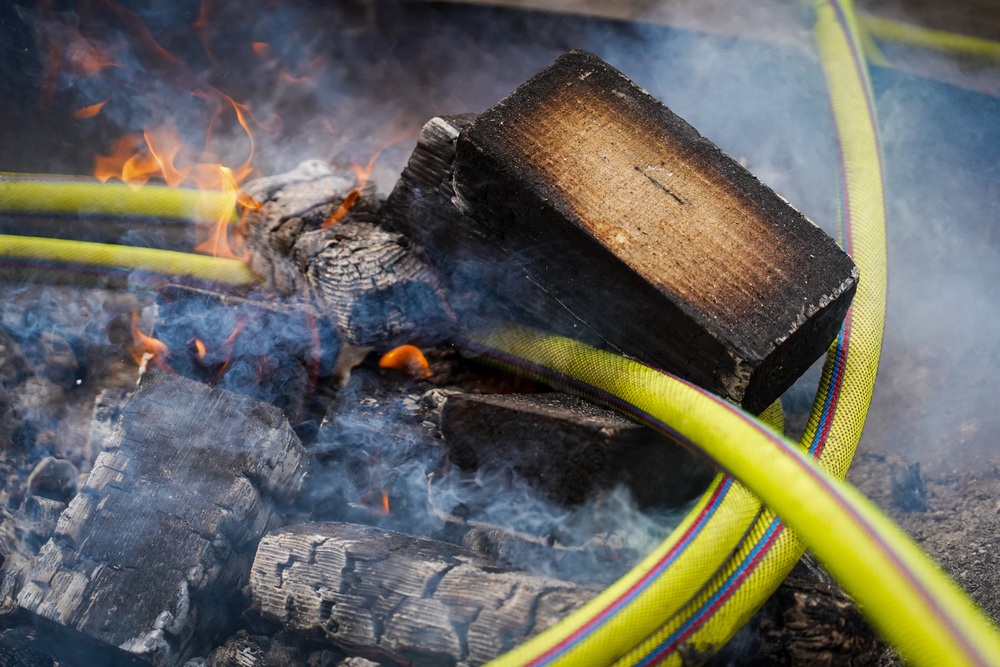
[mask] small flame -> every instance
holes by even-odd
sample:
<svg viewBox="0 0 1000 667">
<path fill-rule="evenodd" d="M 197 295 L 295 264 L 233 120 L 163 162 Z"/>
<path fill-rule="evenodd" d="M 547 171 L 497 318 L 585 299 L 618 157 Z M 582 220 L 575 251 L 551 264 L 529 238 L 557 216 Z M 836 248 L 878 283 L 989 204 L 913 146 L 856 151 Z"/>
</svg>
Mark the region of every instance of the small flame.
<svg viewBox="0 0 1000 667">
<path fill-rule="evenodd" d="M 406 135 L 401 135 L 392 139 L 377 150 L 365 167 L 356 163 L 351 166 L 357 181 L 357 186 L 347 194 L 340 205 L 324 222 L 320 228 L 326 229 L 334 225 L 346 216 L 359 199 L 372 174 L 377 158 L 390 146 L 401 140 Z"/>
<path fill-rule="evenodd" d="M 220 350 L 225 350 L 226 357 L 216 376 L 216 381 L 220 380 L 224 376 L 230 365 L 232 360 L 233 351 L 237 337 L 243 330 L 245 326 L 243 322 L 237 322 L 233 330 L 230 334 L 220 346 Z"/>
<path fill-rule="evenodd" d="M 383 490 L 380 492 L 381 496 L 382 512 L 387 516 L 390 512 L 390 498 L 388 492 Z"/>
<path fill-rule="evenodd" d="M 97 116 L 108 101 L 108 99 L 100 102 L 83 107 L 74 111 L 72 116 L 78 119 L 84 119 L 93 118 Z"/>
<path fill-rule="evenodd" d="M 196 357 L 200 361 L 204 361 L 206 357 L 207 351 L 206 347 L 203 341 L 197 338 L 196 337 L 193 341 Z"/>
<path fill-rule="evenodd" d="M 383 355 L 378 362 L 379 367 L 400 371 L 418 379 L 425 379 L 433 375 L 425 356 L 418 347 L 407 344 L 393 349 Z"/>
<path fill-rule="evenodd" d="M 151 366 L 167 371 L 172 371 L 166 361 L 169 354 L 169 349 L 163 342 L 142 332 L 139 328 L 139 317 L 137 308 L 132 310 L 131 323 L 132 343 L 129 347 L 130 354 L 142 370 Z"/>
<path fill-rule="evenodd" d="M 225 212 L 221 212 L 215 220 L 206 220 L 212 230 L 208 239 L 194 247 L 196 251 L 215 256 L 236 259 L 244 259 L 245 255 L 236 251 L 230 241 L 230 234 L 229 215 Z M 228 211 L 239 202 L 247 208 L 255 209 L 261 206 L 248 194 L 240 192 L 237 186 L 237 182 L 229 168 L 221 165 L 206 166 L 205 175 L 198 185 L 204 189 L 209 189 L 204 185 L 216 175 L 220 188 L 227 198 L 231 198 L 232 204 Z"/>
</svg>

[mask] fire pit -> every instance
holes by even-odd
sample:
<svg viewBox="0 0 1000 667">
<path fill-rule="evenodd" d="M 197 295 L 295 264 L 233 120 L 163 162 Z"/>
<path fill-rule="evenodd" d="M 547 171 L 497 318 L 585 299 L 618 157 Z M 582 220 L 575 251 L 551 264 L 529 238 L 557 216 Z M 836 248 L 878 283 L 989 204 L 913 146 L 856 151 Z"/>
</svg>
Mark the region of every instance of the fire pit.
<svg viewBox="0 0 1000 667">
<path fill-rule="evenodd" d="M 481 664 L 561 620 L 627 571 L 675 526 L 713 476 L 707 464 L 644 428 L 533 382 L 468 361 L 450 347 L 463 304 L 438 298 L 455 286 L 412 258 L 413 230 L 382 222 L 384 197 L 393 189 L 424 122 L 443 113 L 481 112 L 570 47 L 590 48 L 631 75 L 817 221 L 835 221 L 835 153 L 818 66 L 804 44 L 758 33 L 750 40 L 707 34 L 696 12 L 680 23 L 688 30 L 532 11 L 415 3 L 214 5 L 157 11 L 111 2 L 76 7 L 16 4 L 4 31 L 20 69 L 11 76 L 2 168 L 17 172 L 73 173 L 210 188 L 185 211 L 122 217 L 113 205 L 91 200 L 84 212 L 60 203 L 3 213 L 1 233 L 239 257 L 252 248 L 252 270 L 270 280 L 267 300 L 249 286 L 219 288 L 218 274 L 172 272 L 146 264 L 136 273 L 96 270 L 88 255 L 6 263 L 0 353 L 5 484 L 2 534 L 4 616 L 0 650 L 28 664 L 129 664 L 323 664 L 374 659 L 387 663 Z M 977 398 L 944 397 L 934 385 L 989 387 L 989 365 L 964 365 L 974 350 L 991 350 L 990 325 L 976 318 L 969 343 L 959 343 L 931 309 L 962 293 L 988 310 L 995 237 L 946 221 L 979 215 L 996 190 L 971 165 L 995 165 L 995 99 L 877 69 L 893 214 L 913 227 L 899 232 L 902 302 L 920 285 L 920 321 L 902 305 L 889 315 L 910 326 L 887 333 L 888 363 L 854 479 L 941 558 L 995 616 L 991 533 L 981 508 L 994 504 L 993 449 L 981 444 L 992 420 Z M 730 647 L 726 659 L 750 663 L 776 654 L 801 663 L 827 651 L 858 662 L 877 660 L 882 648 L 849 600 L 818 571 L 802 568 Z M 926 248 L 907 181 L 929 176 L 905 171 L 927 147 L 915 142 L 914 109 L 950 151 L 943 156 L 970 184 L 927 200 L 950 239 L 940 263 L 947 267 L 973 256 L 979 273 L 942 276 L 912 269 Z M 802 431 L 817 368 L 783 397 L 789 432 Z M 960 116 L 979 138 L 968 140 L 930 118 Z M 233 205 L 244 212 L 242 248 L 229 234 Z M 234 258 L 225 284 L 239 284 L 246 265 Z M 943 457 L 934 445 L 943 436 L 957 442 L 955 453 Z M 923 406 L 937 396 L 953 419 Z M 743 108 L 718 109 L 717 99 L 739 99 Z M 911 444 L 907 452 L 891 446 L 901 432 Z M 915 345 L 910 333 L 920 327 L 929 337 Z"/>
</svg>

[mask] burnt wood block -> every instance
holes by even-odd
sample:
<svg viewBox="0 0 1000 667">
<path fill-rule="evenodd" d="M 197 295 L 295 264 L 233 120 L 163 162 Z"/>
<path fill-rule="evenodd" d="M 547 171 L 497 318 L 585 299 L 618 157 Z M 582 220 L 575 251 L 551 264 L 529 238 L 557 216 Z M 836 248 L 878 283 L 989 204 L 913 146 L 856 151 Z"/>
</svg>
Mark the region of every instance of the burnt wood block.
<svg viewBox="0 0 1000 667">
<path fill-rule="evenodd" d="M 62 639 L 68 643 L 78 632 L 105 646 L 110 656 L 139 658 L 158 667 L 173 667 L 215 645 L 241 608 L 238 590 L 248 573 L 259 538 L 280 523 L 281 505 L 294 499 L 302 482 L 304 450 L 281 412 L 273 406 L 170 374 L 149 371 L 125 407 L 121 419 L 83 487 L 60 517 L 55 533 L 28 567 L 17 601 L 22 608 L 67 629 Z"/>
<path fill-rule="evenodd" d="M 502 395 L 448 394 L 441 409 L 440 428 L 452 462 L 467 470 L 511 469 L 520 477 L 539 487 L 556 501 L 568 504 L 580 503 L 599 492 L 619 484 L 626 485 L 641 506 L 676 506 L 692 498 L 706 487 L 714 472 L 708 464 L 662 435 L 610 411 L 568 395 L 553 392 L 540 394 Z"/>
<path fill-rule="evenodd" d="M 534 575 L 501 566 L 466 549 L 447 543 L 355 524 L 330 522 L 297 525 L 275 531 L 262 538 L 249 579 L 254 609 L 266 618 L 280 623 L 288 630 L 321 635 L 338 646 L 366 655 L 376 655 L 403 665 L 481 665 L 552 625 L 596 595 L 598 588 Z"/>
<path fill-rule="evenodd" d="M 589 53 L 574 51 L 563 56 L 476 119 L 458 137 L 454 169 L 455 203 L 528 274 L 529 279 L 596 331 L 612 347 L 699 384 L 755 412 L 765 409 L 833 342 L 855 290 L 859 272 L 853 263 L 829 236 L 692 127 L 619 72 Z"/>
</svg>

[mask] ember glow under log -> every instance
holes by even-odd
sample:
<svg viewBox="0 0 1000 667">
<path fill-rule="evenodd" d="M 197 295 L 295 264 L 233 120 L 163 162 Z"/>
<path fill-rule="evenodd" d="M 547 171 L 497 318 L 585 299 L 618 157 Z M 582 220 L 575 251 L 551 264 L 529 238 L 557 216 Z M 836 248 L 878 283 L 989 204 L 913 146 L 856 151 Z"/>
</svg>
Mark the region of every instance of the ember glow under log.
<svg viewBox="0 0 1000 667">
<path fill-rule="evenodd" d="M 758 413 L 776 398 L 833 342 L 859 280 L 856 266 L 831 238 L 707 139 L 619 72 L 591 54 L 575 50 L 563 56 L 471 123 L 457 139 L 454 173 L 455 204 L 525 272 L 528 278 L 612 347 L 688 379 Z M 532 296 L 527 288 L 522 297 L 530 311 Z"/>
</svg>

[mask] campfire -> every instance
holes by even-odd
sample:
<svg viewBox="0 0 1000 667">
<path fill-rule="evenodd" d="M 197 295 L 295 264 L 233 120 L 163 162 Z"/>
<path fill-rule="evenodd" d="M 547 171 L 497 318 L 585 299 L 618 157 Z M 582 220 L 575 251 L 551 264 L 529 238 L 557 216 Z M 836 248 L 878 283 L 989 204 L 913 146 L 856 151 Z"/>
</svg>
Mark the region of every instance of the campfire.
<svg viewBox="0 0 1000 667">
<path fill-rule="evenodd" d="M 806 409 L 787 407 L 799 381 L 852 324 L 849 309 L 866 276 L 835 240 L 746 168 L 633 80 L 589 51 L 563 48 L 519 61 L 499 87 L 461 82 L 452 105 L 417 98 L 406 119 L 371 111 L 381 99 L 338 99 L 341 109 L 323 119 L 329 96 L 375 76 L 374 98 L 391 94 L 366 34 L 401 31 L 408 11 L 430 20 L 472 10 L 419 3 L 399 15 L 366 1 L 328 10 L 264 2 L 241 33 L 242 9 L 204 1 L 185 26 L 159 27 L 150 14 L 110 0 L 67 9 L 45 1 L 23 11 L 40 64 L 36 104 L 101 144 L 65 161 L 80 177 L 2 175 L 5 284 L 0 334 L 0 433 L 5 447 L 0 532 L 0 649 L 26 665 L 480 665 L 507 654 L 593 602 L 656 555 L 656 549 L 727 481 L 681 429 L 664 428 L 609 388 L 593 388 L 563 369 L 599 350 L 667 372 L 780 431 L 807 432 Z M 867 661 L 883 647 L 850 599 L 807 556 L 749 632 L 782 634 L 783 650 L 801 662 L 830 654 Z M 311 11 L 342 23 L 343 44 L 328 50 L 269 31 L 288 16 L 290 31 Z M 548 17 L 581 28 L 585 43 L 629 26 L 602 20 Z M 919 465 L 896 484 L 909 507 L 927 507 Z M 423 53 L 411 70 L 451 82 L 447 71 Z M 229 85 L 226 70 L 249 62 L 259 81 Z M 540 361 L 509 351 L 521 345 L 555 351 Z M 746 493 L 754 523 L 770 511 Z M 693 642 L 678 649 L 693 661 L 708 659 Z M 508 21 L 516 10 L 475 10 Z M 753 522 L 726 558 L 752 537 Z"/>
</svg>

